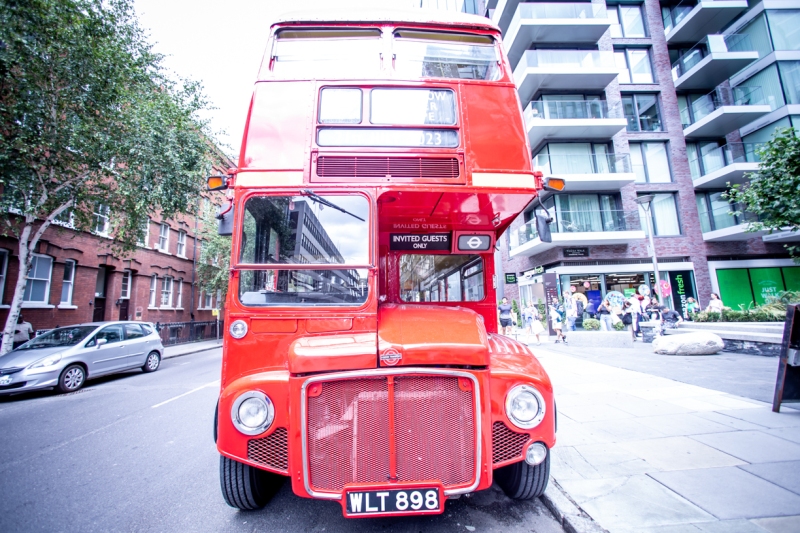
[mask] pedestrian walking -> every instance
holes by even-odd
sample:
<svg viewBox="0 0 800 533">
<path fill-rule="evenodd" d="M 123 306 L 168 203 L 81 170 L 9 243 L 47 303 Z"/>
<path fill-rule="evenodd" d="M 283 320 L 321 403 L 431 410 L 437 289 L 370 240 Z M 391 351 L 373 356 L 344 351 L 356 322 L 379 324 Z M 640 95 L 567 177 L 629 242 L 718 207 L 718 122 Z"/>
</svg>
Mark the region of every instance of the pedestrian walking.
<svg viewBox="0 0 800 533">
<path fill-rule="evenodd" d="M 31 336 L 34 332 L 32 325 L 28 322 L 24 320 L 23 315 L 19 313 L 17 323 L 15 326 L 13 341 L 13 350 L 30 340 Z"/>
<path fill-rule="evenodd" d="M 544 332 L 544 328 L 541 323 L 541 318 L 537 307 L 530 303 L 527 309 L 530 322 L 526 324 L 526 329 L 530 335 L 531 334 L 535 335 L 537 341 L 537 345 L 541 345 L 540 334 Z"/>
<path fill-rule="evenodd" d="M 722 313 L 723 307 L 723 303 L 717 293 L 711 293 L 709 302 L 708 306 L 705 311 L 709 312 Z"/>
<path fill-rule="evenodd" d="M 558 307 L 554 306 L 551 306 L 551 320 L 552 326 L 556 333 L 557 337 L 555 343 L 559 343 L 563 340 L 564 344 L 568 344 L 567 341 L 566 336 L 564 336 L 562 331 L 565 313 L 564 305 L 559 305 Z"/>
<path fill-rule="evenodd" d="M 508 303 L 508 299 L 506 297 L 502 297 L 501 303 L 498 307 L 500 324 L 501 328 L 501 333 L 505 335 L 511 335 L 512 327 L 512 306 Z"/>
<path fill-rule="evenodd" d="M 575 325 L 577 318 L 577 302 L 575 298 L 573 298 L 570 291 L 564 291 L 564 306 L 566 317 L 566 327 L 567 331 L 575 331 Z"/>
<path fill-rule="evenodd" d="M 601 331 L 613 331 L 613 320 L 612 316 L 613 312 L 612 307 L 608 299 L 605 299 L 598 308 L 597 312 L 600 319 Z"/>
</svg>

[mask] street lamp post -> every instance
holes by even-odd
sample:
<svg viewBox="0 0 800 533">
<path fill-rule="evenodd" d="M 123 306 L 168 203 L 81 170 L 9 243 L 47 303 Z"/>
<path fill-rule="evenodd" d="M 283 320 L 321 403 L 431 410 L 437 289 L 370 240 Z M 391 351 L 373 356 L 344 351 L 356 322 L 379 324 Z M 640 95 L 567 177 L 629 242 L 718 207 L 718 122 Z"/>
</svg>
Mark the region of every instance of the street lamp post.
<svg viewBox="0 0 800 533">
<path fill-rule="evenodd" d="M 662 297 L 660 289 L 660 278 L 654 242 L 652 223 L 651 208 L 651 204 L 655 197 L 656 196 L 651 194 L 637 197 L 636 202 L 638 204 L 645 210 L 646 216 L 646 221 L 652 257 L 655 279 L 655 291 L 658 296 L 660 302 Z"/>
</svg>

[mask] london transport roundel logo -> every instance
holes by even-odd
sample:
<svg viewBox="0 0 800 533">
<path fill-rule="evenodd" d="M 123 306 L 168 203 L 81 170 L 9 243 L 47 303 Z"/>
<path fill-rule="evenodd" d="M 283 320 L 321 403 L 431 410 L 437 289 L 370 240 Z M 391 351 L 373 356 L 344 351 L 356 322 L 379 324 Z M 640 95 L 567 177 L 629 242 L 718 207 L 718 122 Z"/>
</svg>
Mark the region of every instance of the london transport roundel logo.
<svg viewBox="0 0 800 533">
<path fill-rule="evenodd" d="M 387 366 L 394 366 L 402 359 L 402 355 L 398 351 L 393 348 L 389 348 L 380 355 L 380 359 L 382 363 Z"/>
<path fill-rule="evenodd" d="M 468 240 L 467 244 L 471 249 L 475 249 L 479 248 L 482 244 L 482 240 L 478 237 L 474 236 Z"/>
</svg>

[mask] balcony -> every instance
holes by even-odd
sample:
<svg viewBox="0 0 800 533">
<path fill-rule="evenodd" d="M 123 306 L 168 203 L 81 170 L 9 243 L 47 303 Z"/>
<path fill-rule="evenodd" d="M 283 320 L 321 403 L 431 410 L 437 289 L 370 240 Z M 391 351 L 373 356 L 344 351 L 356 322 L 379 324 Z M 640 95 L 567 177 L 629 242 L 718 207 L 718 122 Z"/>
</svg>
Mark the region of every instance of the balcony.
<svg viewBox="0 0 800 533">
<path fill-rule="evenodd" d="M 731 34 L 733 35 L 709 35 L 681 56 L 672 66 L 672 74 L 676 89 L 683 90 L 712 89 L 751 63 L 758 59 L 758 52 L 754 50 L 747 35 Z"/>
<path fill-rule="evenodd" d="M 664 24 L 666 39 L 669 44 L 685 42 L 697 42 L 707 35 L 721 30 L 738 15 L 748 8 L 747 0 L 701 0 L 694 5 L 691 3 L 695 0 L 688 0 L 668 9 L 662 8 L 662 16 Z"/>
<path fill-rule="evenodd" d="M 557 211 L 551 208 L 551 214 L 555 214 L 555 219 L 550 225 L 552 243 L 544 243 L 538 237 L 534 221 L 529 221 L 511 233 L 510 257 L 532 256 L 558 246 L 627 244 L 632 240 L 645 238 L 645 232 L 642 230 L 638 211 L 604 210 Z"/>
<path fill-rule="evenodd" d="M 629 154 L 595 154 L 573 155 L 557 155 L 539 154 L 533 160 L 534 169 L 542 171 L 545 177 L 554 177 L 563 178 L 566 183 L 565 192 L 599 191 L 618 191 L 624 186 L 634 182 L 636 177 L 632 170 Z"/>
<path fill-rule="evenodd" d="M 611 24 L 604 4 L 580 3 L 520 3 L 508 28 L 504 33 L 504 45 L 512 67 L 516 65 L 524 52 L 533 43 L 542 44 L 565 43 L 565 35 L 570 35 L 568 42 L 596 44 Z"/>
<path fill-rule="evenodd" d="M 689 164 L 692 172 L 695 189 L 721 189 L 727 187 L 727 184 L 743 183 L 747 181 L 746 174 L 757 171 L 759 158 L 755 150 L 761 145 L 750 143 L 730 143 L 703 154 L 698 157 L 689 159 Z"/>
<path fill-rule="evenodd" d="M 750 223 L 758 220 L 756 216 L 750 213 L 742 212 L 741 206 L 736 204 L 727 204 L 723 202 L 714 206 L 710 212 L 699 209 L 700 222 L 703 239 L 708 242 L 744 241 L 764 235 L 767 231 L 747 232 Z M 732 214 L 737 211 L 740 214 Z"/>
<path fill-rule="evenodd" d="M 520 4 L 520 0 L 489 0 L 487 3 L 487 11 L 492 10 L 490 20 L 500 28 L 504 36 L 506 33 L 512 20 L 518 5 Z"/>
<path fill-rule="evenodd" d="M 761 87 L 753 87 L 742 86 L 733 88 L 718 88 L 710 93 L 694 100 L 682 115 L 685 138 L 701 138 L 722 137 L 771 112 L 771 106 L 766 103 Z"/>
<path fill-rule="evenodd" d="M 767 243 L 789 243 L 800 242 L 800 231 L 793 231 L 788 230 L 771 233 L 773 234 L 765 233 L 762 237 L 763 241 Z"/>
<path fill-rule="evenodd" d="M 584 92 L 604 90 L 620 72 L 615 63 L 613 52 L 592 50 L 529 50 L 524 53 L 514 71 L 514 77 L 521 101 L 530 101 L 535 93 L 541 89 L 556 90 L 570 90 L 579 89 Z"/>
<path fill-rule="evenodd" d="M 617 133 L 626 128 L 627 120 L 621 116 L 618 106 L 609 110 L 606 100 L 577 100 L 573 101 L 531 101 L 524 112 L 529 141 L 534 150 L 544 140 L 580 139 L 585 140 L 609 140 Z"/>
</svg>

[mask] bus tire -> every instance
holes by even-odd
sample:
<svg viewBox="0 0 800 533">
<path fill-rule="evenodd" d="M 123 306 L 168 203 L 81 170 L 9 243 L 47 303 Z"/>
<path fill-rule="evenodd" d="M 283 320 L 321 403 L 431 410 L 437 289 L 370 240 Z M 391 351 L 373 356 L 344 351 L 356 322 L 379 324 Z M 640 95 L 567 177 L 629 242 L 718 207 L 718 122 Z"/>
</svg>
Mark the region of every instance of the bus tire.
<svg viewBox="0 0 800 533">
<path fill-rule="evenodd" d="M 528 500 L 539 497 L 544 493 L 548 483 L 550 466 L 550 457 L 549 452 L 544 462 L 532 467 L 525 460 L 495 470 L 494 479 L 508 497 L 518 500 Z"/>
<path fill-rule="evenodd" d="M 284 481 L 284 477 L 235 461 L 221 455 L 220 460 L 220 480 L 223 497 L 228 505 L 239 510 L 257 510 L 264 507 L 278 490 Z"/>
</svg>

